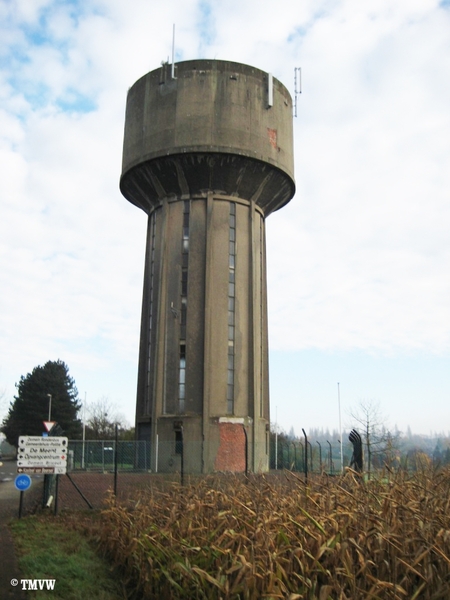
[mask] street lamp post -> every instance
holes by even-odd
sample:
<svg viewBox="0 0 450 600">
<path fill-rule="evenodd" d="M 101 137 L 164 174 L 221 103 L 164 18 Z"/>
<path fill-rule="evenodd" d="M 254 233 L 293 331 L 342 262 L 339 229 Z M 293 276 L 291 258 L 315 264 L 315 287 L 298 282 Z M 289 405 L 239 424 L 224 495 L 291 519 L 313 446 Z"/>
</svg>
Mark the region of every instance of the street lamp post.
<svg viewBox="0 0 450 600">
<path fill-rule="evenodd" d="M 85 467 L 85 442 L 86 420 L 86 391 L 85 393 L 85 400 L 83 406 L 83 419 L 82 440 L 82 455 L 81 468 L 84 469 Z"/>
<path fill-rule="evenodd" d="M 51 420 L 51 410 L 52 400 L 52 396 L 51 394 L 47 394 L 47 395 L 49 398 L 49 404 L 48 419 L 49 423 Z"/>
</svg>

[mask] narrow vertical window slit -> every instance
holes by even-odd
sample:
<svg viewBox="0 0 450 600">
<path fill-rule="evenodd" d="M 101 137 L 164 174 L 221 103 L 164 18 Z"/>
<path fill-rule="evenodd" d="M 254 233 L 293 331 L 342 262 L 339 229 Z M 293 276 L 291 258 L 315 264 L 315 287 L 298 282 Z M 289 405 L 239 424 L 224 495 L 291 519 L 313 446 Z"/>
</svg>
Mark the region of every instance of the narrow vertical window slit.
<svg viewBox="0 0 450 600">
<path fill-rule="evenodd" d="M 147 392 L 146 396 L 148 405 L 147 408 L 147 412 L 149 410 L 150 400 L 151 370 L 151 361 L 152 335 L 153 313 L 154 291 L 155 254 L 156 220 L 156 213 L 153 213 L 151 217 L 150 232 L 150 273 L 149 290 L 150 288 L 149 299 L 148 326 L 148 341 L 147 364 Z"/>
<path fill-rule="evenodd" d="M 179 338 L 180 338 L 178 386 L 178 409 L 180 414 L 185 413 L 186 385 L 186 338 L 188 294 L 188 273 L 189 251 L 189 241 L 190 201 L 183 201 L 182 245 L 181 268 L 181 286 L 179 319 L 180 323 Z"/>
<path fill-rule="evenodd" d="M 235 388 L 235 371 L 234 367 L 235 363 L 235 278 L 236 256 L 236 207 L 235 203 L 230 203 L 229 224 L 229 258 L 228 262 L 229 268 L 228 299 L 228 359 L 227 382 L 227 414 L 234 414 Z"/>
</svg>

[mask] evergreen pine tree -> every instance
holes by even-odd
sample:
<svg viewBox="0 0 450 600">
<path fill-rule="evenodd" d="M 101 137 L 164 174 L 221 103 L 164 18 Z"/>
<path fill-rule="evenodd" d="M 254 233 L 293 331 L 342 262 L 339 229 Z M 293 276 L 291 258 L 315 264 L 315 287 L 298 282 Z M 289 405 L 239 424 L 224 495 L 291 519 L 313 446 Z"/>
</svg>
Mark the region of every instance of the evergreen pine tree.
<svg viewBox="0 0 450 600">
<path fill-rule="evenodd" d="M 65 435 L 71 438 L 80 437 L 82 428 L 80 419 L 76 417 L 81 406 L 74 380 L 70 377 L 67 365 L 61 360 L 49 361 L 43 366 L 38 366 L 25 376 L 21 376 L 19 383 L 16 383 L 17 395 L 11 404 L 7 415 L 3 422 L 1 429 L 10 444 L 17 446 L 19 435 L 41 435 L 44 430 L 43 421 L 48 421 L 49 401 L 49 393 L 51 397 L 51 420 L 57 422 L 61 427 Z"/>
</svg>

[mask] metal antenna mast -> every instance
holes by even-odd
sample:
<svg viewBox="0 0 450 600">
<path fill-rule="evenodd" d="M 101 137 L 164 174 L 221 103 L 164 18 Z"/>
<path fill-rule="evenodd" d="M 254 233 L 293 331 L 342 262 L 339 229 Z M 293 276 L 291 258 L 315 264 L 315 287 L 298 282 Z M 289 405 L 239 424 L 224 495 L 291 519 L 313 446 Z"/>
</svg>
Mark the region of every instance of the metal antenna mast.
<svg viewBox="0 0 450 600">
<path fill-rule="evenodd" d="M 175 64 L 174 60 L 175 56 L 175 24 L 173 24 L 173 31 L 172 50 L 172 60 L 171 75 L 172 79 L 175 79 Z"/>
<path fill-rule="evenodd" d="M 302 93 L 301 86 L 301 68 L 296 67 L 295 69 L 294 67 L 294 117 L 297 117 L 297 104 L 298 96 Z"/>
</svg>

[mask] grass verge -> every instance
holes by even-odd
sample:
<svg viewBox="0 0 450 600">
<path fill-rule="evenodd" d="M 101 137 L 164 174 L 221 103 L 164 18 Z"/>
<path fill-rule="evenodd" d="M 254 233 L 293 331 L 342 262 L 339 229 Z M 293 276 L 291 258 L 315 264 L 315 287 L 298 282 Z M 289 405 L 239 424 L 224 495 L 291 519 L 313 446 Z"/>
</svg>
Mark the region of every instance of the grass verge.
<svg viewBox="0 0 450 600">
<path fill-rule="evenodd" d="M 117 600 L 125 598 L 120 584 L 114 576 L 108 563 L 97 555 L 83 532 L 96 527 L 95 515 L 84 516 L 78 515 L 63 515 L 56 518 L 52 515 L 32 516 L 15 521 L 10 524 L 22 576 L 26 579 L 55 579 L 55 587 L 53 591 L 28 592 L 29 596 L 41 600 L 48 598 L 70 600 Z"/>
</svg>

